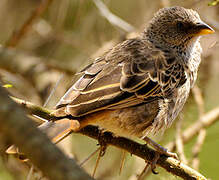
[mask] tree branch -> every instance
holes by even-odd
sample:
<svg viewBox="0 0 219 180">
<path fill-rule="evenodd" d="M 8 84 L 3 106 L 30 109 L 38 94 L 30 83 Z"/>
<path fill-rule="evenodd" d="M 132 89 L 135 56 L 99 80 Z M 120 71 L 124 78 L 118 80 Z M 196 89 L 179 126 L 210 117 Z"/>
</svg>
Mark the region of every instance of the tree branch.
<svg viewBox="0 0 219 180">
<path fill-rule="evenodd" d="M 53 62 L 55 61 L 51 60 L 44 60 L 43 58 L 25 53 L 22 52 L 15 49 L 12 50 L 12 49 L 5 48 L 0 46 L 0 68 L 2 68 L 10 72 L 16 73 L 20 74 L 24 76 L 32 70 L 33 71 L 31 75 L 33 76 L 34 75 L 42 73 L 42 71 L 35 71 L 31 69 L 43 69 L 47 70 L 47 69 L 51 70 L 55 70 L 62 73 L 64 72 L 65 73 L 71 75 L 75 74 L 76 71 L 70 68 L 65 66 L 62 66 L 59 64 Z M 37 68 L 37 67 L 41 67 L 42 68 Z"/>
<path fill-rule="evenodd" d="M 80 133 L 90 137 L 98 140 L 101 134 L 101 140 L 104 140 L 104 142 L 110 145 L 112 145 L 125 150 L 149 162 L 152 162 L 155 154 L 155 151 L 145 145 L 143 145 L 129 139 L 121 137 L 114 137 L 112 133 L 109 132 L 101 133 L 97 127 L 93 126 L 87 126 L 78 133 Z M 165 156 L 161 156 L 159 159 L 157 164 L 165 169 L 169 172 L 185 179 L 206 179 L 206 178 L 196 171 L 184 164 L 177 160 L 173 158 L 168 158 Z M 20 104 L 26 109 L 27 109 L 30 114 L 34 114 L 41 117 L 45 119 L 51 115 L 46 114 L 52 111 L 30 103 L 25 101 L 20 100 L 16 98 L 16 102 Z M 213 116 L 208 115 L 213 113 L 211 112 L 207 113 L 204 117 L 208 118 L 203 125 L 207 127 L 211 124 L 216 121 L 216 120 L 219 116 L 219 106 L 218 108 L 218 112 L 217 116 Z M 211 121 L 211 123 L 207 123 L 207 121 Z M 201 128 L 201 126 L 198 127 Z M 195 134 L 192 135 L 195 136 Z"/>
<path fill-rule="evenodd" d="M 6 47 L 15 47 L 30 29 L 31 29 L 32 25 L 37 18 L 45 11 L 52 1 L 53 0 L 41 0 L 41 1 L 38 7 L 34 10 L 32 14 L 22 26 L 18 31 L 13 33 L 13 34 L 6 44 Z"/>
<path fill-rule="evenodd" d="M 26 116 L 24 110 L 20 107 L 8 97 L 8 93 L 3 89 L 5 88 L 0 87 L 0 100 L 1 104 L 0 109 L 0 131 L 3 136 L 0 136 L 6 138 L 17 145 L 20 149 L 31 161 L 37 167 L 43 172 L 43 174 L 51 179 L 62 180 L 64 179 L 69 180 L 92 180 L 92 178 L 82 170 L 78 167 L 74 160 L 68 158 L 50 141 L 48 137 L 44 134 L 37 128 L 35 123 Z"/>
<path fill-rule="evenodd" d="M 97 127 L 93 126 L 88 126 L 84 128 L 79 132 L 81 133 L 95 139 L 99 139 L 99 138 L 101 134 L 101 140 L 104 140 L 105 143 L 108 144 L 115 146 L 121 149 L 123 149 L 147 161 L 148 162 L 152 162 L 155 156 L 155 151 L 152 149 L 143 144 L 140 144 L 136 142 L 126 138 L 122 137 L 117 137 L 113 136 L 113 134 L 109 132 L 106 132 L 102 133 Z M 167 171 L 175 175 L 187 180 L 195 180 L 199 179 L 203 180 L 207 180 L 205 177 L 198 172 L 194 170 L 188 166 L 173 158 L 169 157 L 168 158 L 164 155 L 161 155 L 156 164 L 162 167 Z"/>
<path fill-rule="evenodd" d="M 51 114 L 54 111 L 41 107 L 43 106 L 39 106 L 31 103 L 24 100 L 18 99 L 20 98 L 11 97 L 15 102 L 19 104 L 27 110 L 28 114 L 35 115 L 40 117 L 48 121 L 55 121 L 61 119 Z"/>
<path fill-rule="evenodd" d="M 219 107 L 217 107 L 215 108 L 209 112 L 205 113 L 202 117 L 200 121 L 200 119 L 198 120 L 187 128 L 182 134 L 182 139 L 183 143 L 186 143 L 198 134 L 201 129 L 210 127 L 211 126 L 216 122 L 219 120 Z M 175 141 L 173 142 L 168 143 L 165 147 L 167 147 L 169 151 L 174 151 L 176 147 Z"/>
<path fill-rule="evenodd" d="M 117 16 L 112 13 L 102 1 L 98 0 L 93 0 L 94 3 L 100 12 L 103 17 L 107 19 L 110 23 L 118 27 L 127 32 L 133 32 L 135 28 L 131 25 L 126 22 Z"/>
</svg>

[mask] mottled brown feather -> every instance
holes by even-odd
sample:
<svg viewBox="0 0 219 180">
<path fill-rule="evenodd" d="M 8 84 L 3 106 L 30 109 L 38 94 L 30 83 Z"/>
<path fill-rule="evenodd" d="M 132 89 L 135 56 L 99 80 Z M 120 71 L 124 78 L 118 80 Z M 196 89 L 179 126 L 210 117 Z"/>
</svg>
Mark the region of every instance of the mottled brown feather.
<svg viewBox="0 0 219 180">
<path fill-rule="evenodd" d="M 81 77 L 73 86 L 61 100 L 58 104 L 56 108 L 66 106 L 66 115 L 81 116 L 101 110 L 106 109 L 113 109 L 129 107 L 144 103 L 150 102 L 156 99 L 166 96 L 171 92 L 170 88 L 177 86 L 183 74 L 178 74 L 180 78 L 174 78 L 174 71 L 178 71 L 180 65 L 172 65 L 173 62 L 167 59 L 164 53 L 153 46 L 148 42 L 138 38 L 127 40 L 115 47 L 81 71 Z M 167 70 L 169 74 L 165 74 Z M 168 84 L 170 86 L 164 86 Z"/>
</svg>

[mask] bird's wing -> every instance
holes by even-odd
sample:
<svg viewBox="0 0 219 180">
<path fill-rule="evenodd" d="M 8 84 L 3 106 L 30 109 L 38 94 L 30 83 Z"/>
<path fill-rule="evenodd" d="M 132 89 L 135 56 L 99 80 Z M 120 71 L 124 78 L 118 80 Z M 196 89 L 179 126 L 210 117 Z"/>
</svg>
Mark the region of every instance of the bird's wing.
<svg viewBox="0 0 219 180">
<path fill-rule="evenodd" d="M 62 115 L 67 112 L 71 115 L 76 117 L 105 109 L 112 109 L 129 107 L 143 103 L 146 103 L 158 98 L 164 98 L 174 88 L 185 82 L 182 81 L 184 75 L 181 70 L 181 66 L 176 64 L 174 58 L 166 58 L 163 52 L 151 46 L 150 44 L 138 39 L 130 39 L 116 46 L 103 56 L 97 59 L 91 64 L 81 71 L 82 74 L 79 80 L 70 88 L 57 105 L 57 110 Z"/>
</svg>

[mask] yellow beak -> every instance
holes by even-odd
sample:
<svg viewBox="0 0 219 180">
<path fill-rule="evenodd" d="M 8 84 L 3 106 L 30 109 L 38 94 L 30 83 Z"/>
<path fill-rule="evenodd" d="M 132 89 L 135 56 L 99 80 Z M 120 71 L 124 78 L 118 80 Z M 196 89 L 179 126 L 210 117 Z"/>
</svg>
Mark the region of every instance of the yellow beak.
<svg viewBox="0 0 219 180">
<path fill-rule="evenodd" d="M 199 36 L 201 35 L 204 35 L 211 34 L 215 32 L 213 28 L 212 28 L 208 25 L 202 22 L 203 23 L 200 23 L 196 24 L 196 28 L 198 29 L 198 32 L 195 34 Z"/>
</svg>

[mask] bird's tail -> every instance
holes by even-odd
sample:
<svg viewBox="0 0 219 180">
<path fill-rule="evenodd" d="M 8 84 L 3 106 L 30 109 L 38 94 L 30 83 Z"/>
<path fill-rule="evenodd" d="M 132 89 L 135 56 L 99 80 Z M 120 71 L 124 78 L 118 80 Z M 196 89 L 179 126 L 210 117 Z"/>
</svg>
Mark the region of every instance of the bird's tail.
<svg viewBox="0 0 219 180">
<path fill-rule="evenodd" d="M 47 121 L 38 126 L 39 129 L 43 131 L 43 132 L 47 134 L 47 135 L 51 140 L 55 144 L 59 142 L 70 134 L 74 131 L 76 131 L 80 128 L 80 124 L 77 120 L 61 119 L 62 120 L 54 121 Z M 6 151 L 7 154 L 20 154 L 19 150 L 15 145 L 11 145 Z"/>
</svg>

